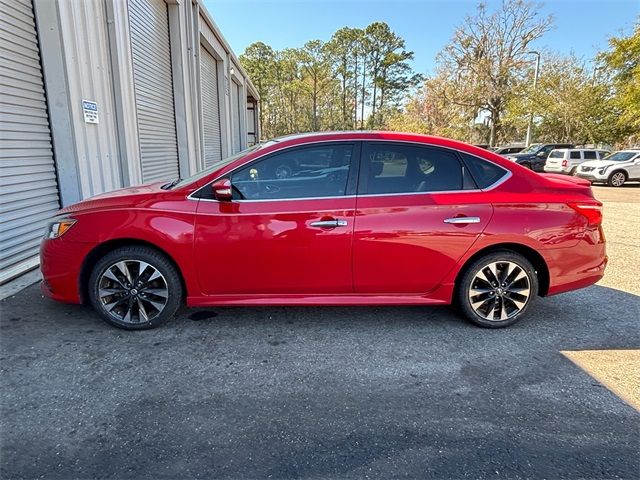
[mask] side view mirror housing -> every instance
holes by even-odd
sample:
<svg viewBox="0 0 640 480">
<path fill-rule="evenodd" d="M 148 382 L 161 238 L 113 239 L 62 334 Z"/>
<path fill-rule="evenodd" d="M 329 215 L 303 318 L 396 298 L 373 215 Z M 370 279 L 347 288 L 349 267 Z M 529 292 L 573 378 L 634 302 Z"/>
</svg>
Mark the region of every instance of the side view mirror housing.
<svg viewBox="0 0 640 480">
<path fill-rule="evenodd" d="M 212 185 L 213 194 L 215 199 L 219 201 L 228 201 L 232 200 L 232 188 L 230 179 L 226 178 L 219 180 Z"/>
<path fill-rule="evenodd" d="M 536 155 L 537 157 L 542 158 L 546 158 L 547 156 L 548 155 L 544 152 L 538 152 Z"/>
</svg>

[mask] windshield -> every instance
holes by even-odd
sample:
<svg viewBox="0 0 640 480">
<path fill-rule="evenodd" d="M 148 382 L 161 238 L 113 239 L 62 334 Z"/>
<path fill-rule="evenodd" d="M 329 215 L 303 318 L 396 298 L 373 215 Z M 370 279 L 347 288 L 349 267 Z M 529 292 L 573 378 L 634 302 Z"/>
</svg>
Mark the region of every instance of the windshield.
<svg viewBox="0 0 640 480">
<path fill-rule="evenodd" d="M 638 152 L 620 151 L 621 152 L 616 152 L 604 158 L 603 160 L 612 161 L 626 161 L 631 159 L 638 154 Z"/>
<path fill-rule="evenodd" d="M 201 171 L 187 178 L 179 180 L 179 181 L 171 186 L 171 188 L 178 188 L 195 182 L 205 177 L 211 173 L 222 168 L 239 159 L 255 151 L 273 143 L 272 141 L 264 143 L 260 143 L 255 145 L 236 154 L 214 163 L 208 166 Z"/>
<path fill-rule="evenodd" d="M 541 148 L 542 144 L 532 144 L 527 148 L 521 151 L 520 153 L 526 154 L 530 154 L 535 153 Z"/>
</svg>

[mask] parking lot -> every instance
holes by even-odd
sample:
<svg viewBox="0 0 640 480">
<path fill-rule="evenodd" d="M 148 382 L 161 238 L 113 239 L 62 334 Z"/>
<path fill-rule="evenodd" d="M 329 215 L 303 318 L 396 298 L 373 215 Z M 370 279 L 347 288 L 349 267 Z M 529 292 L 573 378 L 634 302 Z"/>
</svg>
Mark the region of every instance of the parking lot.
<svg viewBox="0 0 640 480">
<path fill-rule="evenodd" d="M 593 187 L 597 197 L 605 203 L 605 224 L 610 262 L 606 276 L 598 285 L 576 292 L 539 300 L 529 317 L 509 330 L 481 330 L 462 321 L 448 308 L 399 307 L 353 308 L 226 308 L 182 311 L 178 319 L 164 328 L 145 332 L 125 332 L 107 326 L 89 308 L 58 304 L 42 298 L 35 284 L 0 303 L 1 478 L 366 478 L 637 478 L 640 465 L 639 412 L 560 352 L 640 349 L 640 282 L 636 279 L 640 258 L 640 187 L 622 188 Z M 626 363 L 615 375 L 628 382 L 636 366 Z"/>
</svg>

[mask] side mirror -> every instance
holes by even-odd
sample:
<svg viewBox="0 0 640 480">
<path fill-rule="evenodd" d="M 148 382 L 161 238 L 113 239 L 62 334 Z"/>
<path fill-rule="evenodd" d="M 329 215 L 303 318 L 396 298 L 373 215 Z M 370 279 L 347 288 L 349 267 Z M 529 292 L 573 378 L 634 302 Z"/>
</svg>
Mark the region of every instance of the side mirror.
<svg viewBox="0 0 640 480">
<path fill-rule="evenodd" d="M 212 185 L 213 194 L 215 199 L 219 201 L 230 201 L 232 198 L 232 188 L 230 179 L 226 178 L 219 180 Z"/>
<path fill-rule="evenodd" d="M 537 157 L 542 158 L 547 158 L 548 154 L 546 152 L 542 151 L 543 152 L 538 152 L 536 155 Z"/>
</svg>

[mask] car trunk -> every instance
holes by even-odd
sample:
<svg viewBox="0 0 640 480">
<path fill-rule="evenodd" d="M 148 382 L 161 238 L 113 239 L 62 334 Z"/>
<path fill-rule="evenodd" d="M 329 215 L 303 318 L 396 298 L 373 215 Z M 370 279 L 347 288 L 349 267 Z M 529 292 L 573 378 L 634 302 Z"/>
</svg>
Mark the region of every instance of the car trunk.
<svg viewBox="0 0 640 480">
<path fill-rule="evenodd" d="M 587 180 L 578 177 L 562 175 L 550 173 L 543 174 L 539 174 L 546 180 L 549 189 L 561 191 L 562 190 L 570 190 L 584 194 L 592 198 L 594 198 L 591 187 L 591 183 Z"/>
</svg>

